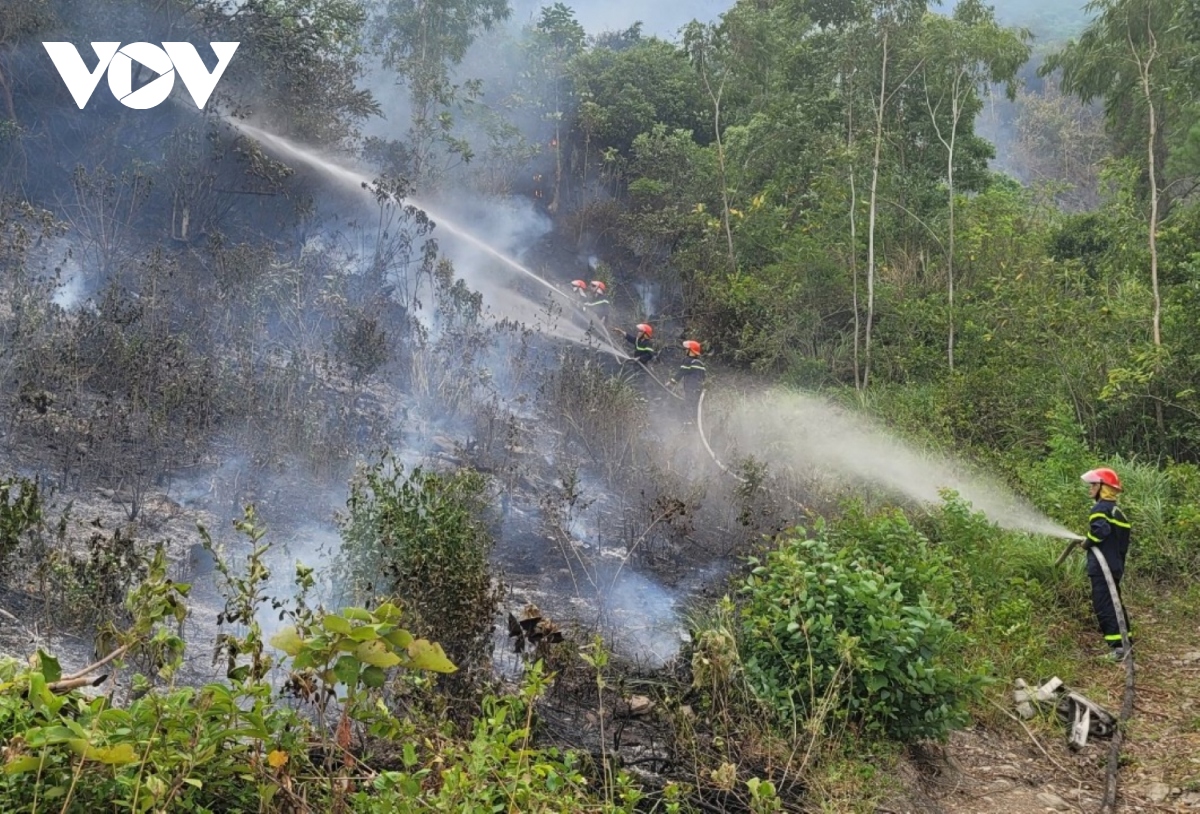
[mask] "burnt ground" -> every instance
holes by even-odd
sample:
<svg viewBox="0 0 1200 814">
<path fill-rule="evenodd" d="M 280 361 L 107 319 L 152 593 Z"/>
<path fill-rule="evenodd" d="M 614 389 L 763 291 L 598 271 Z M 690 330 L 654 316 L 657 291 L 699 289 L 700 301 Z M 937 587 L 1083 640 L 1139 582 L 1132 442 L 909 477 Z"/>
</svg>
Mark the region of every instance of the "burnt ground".
<svg viewBox="0 0 1200 814">
<path fill-rule="evenodd" d="M 613 436 L 634 438 L 628 449 L 588 448 L 589 428 L 551 420 L 530 406 L 552 389 L 553 372 L 530 378 L 521 392 L 451 419 L 437 414 L 435 406 L 380 383 L 364 386 L 353 401 L 374 442 L 395 449 L 405 466 L 471 464 L 493 476 L 498 514 L 494 563 L 506 594 L 496 622 L 495 665 L 501 677 L 516 678 L 528 654 L 546 654 L 561 676 L 539 710 L 542 742 L 585 749 L 600 759 L 614 754 L 653 789 L 668 776 L 708 788 L 712 811 L 746 810 L 736 788 L 721 793 L 676 740 L 685 731 L 709 754 L 715 747 L 703 716 L 687 701 L 687 616 L 725 592 L 725 579 L 761 536 L 797 519 L 795 496 L 812 506 L 811 496 L 784 482 L 745 492 L 709 458 L 693 429 L 681 429 L 670 398 L 648 384 L 645 417 Z M 67 542 L 80 552 L 97 532 L 121 532 L 143 550 L 165 541 L 178 579 L 195 583 L 185 636 L 191 648 L 183 680 L 206 681 L 218 677 L 209 652 L 222 602 L 195 524 L 202 523 L 237 562 L 248 546 L 230 527 L 244 505 L 254 504 L 274 543 L 272 593 L 287 597 L 295 559 L 318 564 L 337 554 L 336 512 L 344 506 L 351 467 L 278 454 L 264 458 L 247 454 L 247 438 L 236 434 L 214 441 L 193 465 L 149 486 L 136 519 L 129 516 L 132 496 L 122 483 L 62 489 L 52 499 L 59 510 L 71 504 Z M 947 745 L 913 750 L 892 767 L 892 798 L 864 807 L 871 796 L 849 782 L 827 781 L 805 798 L 830 810 L 958 812 L 1092 810 L 1102 791 L 1104 743 L 1072 755 L 1056 722 L 1033 723 L 1028 732 L 999 711 L 972 730 L 955 734 Z M 1180 600 L 1142 628 L 1137 716 L 1130 727 L 1121 801 L 1139 811 L 1182 810 L 1200 791 L 1200 715 L 1192 705 L 1200 695 L 1200 658 L 1189 660 L 1188 641 L 1196 648 L 1196 603 Z M 0 649 L 21 657 L 41 645 L 60 654 L 66 669 L 81 667 L 93 658 L 87 628 L 62 629 L 28 587 L 8 585 L 0 594 Z M 0 471 L 54 474 L 61 454 L 45 443 L 53 428 L 31 431 L 29 423 L 70 419 L 52 409 L 44 416 L 23 415 L 0 440 Z M 532 605 L 566 634 L 562 644 L 514 654 L 506 616 L 522 617 Z M 577 653 L 599 632 L 617 657 L 603 694 Z M 1120 672 L 1093 670 L 1079 688 L 1109 708 L 1119 708 Z M 742 772 L 764 776 L 772 770 L 750 747 L 737 756 Z M 714 415 L 709 436 L 719 438 L 720 416 Z"/>
<path fill-rule="evenodd" d="M 585 749 L 598 758 L 615 755 L 653 789 L 669 777 L 707 784 L 712 810 L 746 810 L 736 791 L 713 790 L 710 778 L 696 777 L 687 752 L 675 742 L 683 720 L 698 718 L 675 682 L 686 681 L 687 610 L 691 601 L 708 604 L 723 591 L 725 575 L 737 567 L 735 540 L 744 541 L 747 533 L 720 482 L 701 480 L 680 507 L 662 499 L 680 471 L 696 472 L 700 464 L 683 443 L 658 454 L 657 491 L 643 484 L 631 493 L 619 493 L 592 476 L 574 508 L 563 510 L 563 485 L 541 455 L 553 445 L 553 433 L 544 432 L 541 442 L 516 455 L 543 461 L 524 464 L 501 502 L 505 508 L 495 562 L 507 594 L 497 625 L 496 665 L 501 675 L 514 679 L 528 654 L 513 653 L 505 619 L 533 604 L 567 634 L 557 653 L 542 649 L 561 676 L 539 711 L 542 742 Z M 78 547 L 94 531 L 122 529 L 143 546 L 166 541 L 179 577 L 196 581 L 192 617 L 185 632 L 191 647 L 186 678 L 201 681 L 216 677 L 208 649 L 220 605 L 195 525 L 201 522 L 234 553 L 244 549 L 229 524 L 243 504 L 253 502 L 281 548 L 274 561 L 281 591 L 294 560 L 328 557 L 336 543 L 335 512 L 344 504 L 345 484 L 306 476 L 295 466 L 253 479 L 230 447 L 224 458 L 214 451 L 199 469 L 146 494 L 138 518 L 128 519 L 128 498 L 118 489 L 56 494 L 55 506 L 71 505 L 70 537 Z M 1079 755 L 1066 748 L 1063 727 L 1055 720 L 1036 720 L 1023 727 L 1013 719 L 1006 689 L 994 693 L 997 708 L 975 728 L 953 734 L 948 744 L 913 748 L 895 763 L 891 796 L 866 809 L 854 788 L 833 785 L 819 789 L 827 809 L 961 813 L 1096 810 L 1103 790 L 1107 741 L 1094 741 Z M 1126 741 L 1119 800 L 1121 810 L 1144 812 L 1200 810 L 1200 655 L 1195 596 L 1165 597 L 1142 587 L 1140 625 L 1137 703 Z M 87 631 L 64 632 L 47 626 L 34 595 L 8 586 L 0 596 L 0 606 L 17 620 L 0 616 L 0 648 L 24 656 L 39 644 L 62 654 L 65 668 L 81 667 L 92 655 Z M 1087 680 L 1068 682 L 1109 709 L 1119 709 L 1123 675 L 1119 667 L 1097 661 L 1080 670 Z M 407 426 L 394 440 L 428 436 L 420 462 L 459 462 L 471 456 L 448 428 Z M 574 655 L 597 631 L 614 643 L 619 669 L 610 670 L 609 687 L 598 696 L 594 675 Z M 37 449 L 10 445 L 4 467 L 10 471 L 37 471 Z"/>
</svg>

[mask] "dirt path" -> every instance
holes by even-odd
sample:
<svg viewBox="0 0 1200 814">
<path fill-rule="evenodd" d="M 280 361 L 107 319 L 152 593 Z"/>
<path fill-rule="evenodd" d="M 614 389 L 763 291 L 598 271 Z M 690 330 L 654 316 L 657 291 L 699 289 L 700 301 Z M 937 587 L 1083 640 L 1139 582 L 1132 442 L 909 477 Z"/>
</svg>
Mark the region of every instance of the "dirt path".
<svg viewBox="0 0 1200 814">
<path fill-rule="evenodd" d="M 1109 740 L 1092 741 L 1077 754 L 1066 746 L 1066 729 L 1052 718 L 1034 720 L 1027 729 L 997 711 L 997 723 L 954 734 L 946 746 L 917 749 L 901 764 L 901 775 L 912 796 L 880 810 L 900 812 L 944 812 L 948 814 L 1021 814 L 1050 811 L 1098 812 L 1103 798 Z M 1139 615 L 1135 713 L 1127 728 L 1118 785 L 1117 811 L 1134 812 L 1200 812 L 1200 634 L 1200 606 L 1193 592 L 1155 597 L 1153 603 L 1143 601 Z M 1080 668 L 1086 678 L 1073 687 L 1109 710 L 1119 710 L 1124 686 L 1124 667 L 1097 658 Z M 1003 697 L 1006 711 L 1013 709 L 1008 691 Z"/>
</svg>

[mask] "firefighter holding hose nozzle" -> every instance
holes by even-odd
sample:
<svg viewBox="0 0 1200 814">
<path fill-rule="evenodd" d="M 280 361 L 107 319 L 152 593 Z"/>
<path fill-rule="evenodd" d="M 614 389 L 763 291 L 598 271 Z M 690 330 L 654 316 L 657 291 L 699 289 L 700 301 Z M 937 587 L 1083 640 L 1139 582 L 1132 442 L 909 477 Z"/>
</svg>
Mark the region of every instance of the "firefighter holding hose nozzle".
<svg viewBox="0 0 1200 814">
<path fill-rule="evenodd" d="M 1131 654 L 1133 640 L 1128 618 L 1120 592 L 1120 585 L 1130 544 L 1131 524 L 1116 502 L 1122 487 L 1117 473 L 1109 468 L 1096 468 L 1081 475 L 1081 480 L 1088 484 L 1089 493 L 1094 503 L 1089 516 L 1089 528 L 1082 545 L 1087 555 L 1087 572 L 1091 585 L 1092 604 L 1102 636 L 1111 649 L 1110 656 L 1119 663 Z M 1106 562 L 1120 601 L 1126 630 L 1129 635 L 1129 651 L 1124 647 L 1115 603 L 1097 553 L 1101 554 Z"/>
<path fill-rule="evenodd" d="M 645 365 L 649 364 L 654 359 L 656 352 L 650 342 L 653 335 L 653 329 L 651 325 L 644 323 L 640 323 L 635 326 L 636 334 L 629 333 L 616 328 L 611 330 L 624 336 L 625 341 L 634 347 L 632 360 Z"/>
<path fill-rule="evenodd" d="M 682 346 L 688 355 L 668 384 L 673 385 L 678 382 L 682 384 L 684 395 L 684 423 L 690 425 L 696 417 L 697 408 L 700 396 L 703 390 L 706 376 L 706 368 L 701 358 L 702 348 L 699 342 L 695 340 L 684 340 Z"/>
</svg>

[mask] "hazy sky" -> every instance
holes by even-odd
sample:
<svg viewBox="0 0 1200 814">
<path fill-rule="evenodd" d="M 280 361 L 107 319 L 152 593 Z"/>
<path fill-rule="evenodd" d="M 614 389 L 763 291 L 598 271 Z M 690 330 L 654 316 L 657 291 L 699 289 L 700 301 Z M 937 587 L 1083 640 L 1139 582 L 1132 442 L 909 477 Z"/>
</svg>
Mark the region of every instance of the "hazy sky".
<svg viewBox="0 0 1200 814">
<path fill-rule="evenodd" d="M 643 21 L 643 32 L 674 40 L 678 30 L 692 19 L 711 22 L 734 4 L 735 0 L 573 0 L 562 0 L 572 9 L 588 34 L 594 35 L 607 30 L 623 30 L 638 21 Z M 1082 7 L 1087 0 L 989 0 L 1001 22 L 1008 25 L 1036 25 L 1040 21 L 1049 21 L 1055 30 L 1065 23 L 1083 19 Z M 514 21 L 519 25 L 535 20 L 539 9 L 553 4 L 554 0 L 511 0 Z M 949 14 L 957 0 L 944 0 L 940 5 L 930 0 L 930 9 Z"/>
<path fill-rule="evenodd" d="M 640 20 L 643 24 L 643 33 L 656 35 L 666 39 L 675 39 L 677 30 L 693 19 L 710 22 L 733 5 L 734 0 L 574 0 L 563 1 L 575 11 L 577 19 L 588 33 L 594 35 L 607 30 L 624 30 Z M 511 0 L 514 22 L 521 24 L 534 20 L 540 7 L 553 5 L 553 0 Z"/>
</svg>

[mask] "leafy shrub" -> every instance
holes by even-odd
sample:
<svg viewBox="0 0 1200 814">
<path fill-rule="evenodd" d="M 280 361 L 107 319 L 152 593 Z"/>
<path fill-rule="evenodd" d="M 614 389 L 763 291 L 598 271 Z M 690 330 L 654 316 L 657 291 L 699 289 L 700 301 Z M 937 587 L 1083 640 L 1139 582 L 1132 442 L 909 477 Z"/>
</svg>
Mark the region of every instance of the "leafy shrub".
<svg viewBox="0 0 1200 814">
<path fill-rule="evenodd" d="M 14 477 L 0 481 L 0 578 L 8 578 L 8 562 L 11 556 L 16 553 L 29 534 L 34 534 L 44 526 L 44 511 L 39 482 L 21 477 Z"/>
<path fill-rule="evenodd" d="M 955 624 L 972 638 L 969 650 L 962 655 L 966 664 L 973 664 L 1007 681 L 1017 677 L 1061 674 L 1069 668 L 1059 660 L 1069 649 L 1069 618 L 1087 606 L 1083 589 L 1087 583 L 1069 568 L 1053 568 L 1052 561 L 1062 548 L 1043 537 L 1001 530 L 952 492 L 944 492 L 944 503 L 919 523 L 932 545 L 944 552 L 954 569 Z"/>
<path fill-rule="evenodd" d="M 855 545 L 848 531 L 832 535 L 820 526 L 815 539 L 804 539 L 802 529 L 756 565 L 743 587 L 747 601 L 742 610 L 743 658 L 750 684 L 771 701 L 782 720 L 810 714 L 821 699 L 836 691 L 839 697 L 837 717 L 859 724 L 865 732 L 905 741 L 943 737 L 967 721 L 966 705 L 977 695 L 983 680 L 978 675 L 958 674 L 947 665 L 948 658 L 963 644 L 963 638 L 918 585 L 904 582 L 879 570 L 869 542 L 865 550 Z M 896 530 L 894 519 L 885 519 L 875 536 L 886 543 Z M 921 565 L 942 584 L 950 578 L 934 563 Z"/>
<path fill-rule="evenodd" d="M 392 596 L 402 603 L 415 631 L 439 639 L 454 662 L 467 668 L 481 663 L 491 650 L 491 633 L 500 591 L 492 583 L 488 556 L 494 543 L 482 517 L 486 481 L 480 473 L 465 469 L 440 474 L 415 467 L 407 476 L 394 457 L 387 455 L 360 475 L 352 485 L 347 514 L 342 523 L 343 553 L 340 578 L 346 590 L 362 602 Z"/>
</svg>

